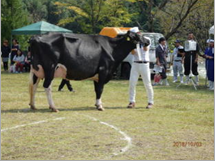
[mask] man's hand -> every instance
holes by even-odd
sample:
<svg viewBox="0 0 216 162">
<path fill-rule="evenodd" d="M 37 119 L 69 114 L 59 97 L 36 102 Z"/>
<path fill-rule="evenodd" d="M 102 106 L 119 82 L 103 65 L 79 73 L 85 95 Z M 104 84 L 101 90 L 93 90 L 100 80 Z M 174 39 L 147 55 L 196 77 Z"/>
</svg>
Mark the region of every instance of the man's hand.
<svg viewBox="0 0 216 162">
<path fill-rule="evenodd" d="M 149 50 L 148 49 L 147 45 L 146 47 L 143 47 L 144 52 L 145 51 Z"/>
<path fill-rule="evenodd" d="M 197 63 L 198 62 L 198 58 L 196 58 L 194 62 Z"/>
<path fill-rule="evenodd" d="M 132 50 L 131 53 L 133 55 L 136 53 L 135 50 Z"/>
<path fill-rule="evenodd" d="M 208 59 L 213 59 L 213 57 L 211 56 L 207 56 Z"/>
</svg>

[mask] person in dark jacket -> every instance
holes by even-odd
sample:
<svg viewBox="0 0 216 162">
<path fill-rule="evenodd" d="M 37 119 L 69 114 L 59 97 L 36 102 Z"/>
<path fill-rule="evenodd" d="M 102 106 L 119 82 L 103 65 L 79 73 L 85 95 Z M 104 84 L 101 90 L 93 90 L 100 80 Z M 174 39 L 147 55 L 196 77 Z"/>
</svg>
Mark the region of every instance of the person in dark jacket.
<svg viewBox="0 0 216 162">
<path fill-rule="evenodd" d="M 163 84 L 163 81 L 165 81 L 165 85 L 168 86 L 169 86 L 169 84 L 167 80 L 166 69 L 167 63 L 166 59 L 167 55 L 168 51 L 167 53 L 166 39 L 163 37 L 162 36 L 159 40 L 159 44 L 157 48 L 156 49 L 156 64 L 161 67 L 162 67 L 162 72 L 160 73 L 161 77 L 161 81 L 160 84 Z"/>
<path fill-rule="evenodd" d="M 69 80 L 63 79 L 62 80 L 59 86 L 58 91 L 61 91 L 65 85 L 66 84 L 69 91 L 74 92 L 75 92 L 72 87 Z"/>
<path fill-rule="evenodd" d="M 7 71 L 8 69 L 8 61 L 9 55 L 11 50 L 8 44 L 8 40 L 4 40 L 3 45 L 1 48 L 2 55 L 1 53 L 3 64 L 4 70 Z"/>
<path fill-rule="evenodd" d="M 17 55 L 17 51 L 19 50 L 19 45 L 17 40 L 15 39 L 13 39 L 12 43 L 13 41 L 13 43 L 11 51 L 11 57 L 10 55 L 11 64 L 12 66 L 15 62 L 13 60 L 14 56 Z"/>
</svg>

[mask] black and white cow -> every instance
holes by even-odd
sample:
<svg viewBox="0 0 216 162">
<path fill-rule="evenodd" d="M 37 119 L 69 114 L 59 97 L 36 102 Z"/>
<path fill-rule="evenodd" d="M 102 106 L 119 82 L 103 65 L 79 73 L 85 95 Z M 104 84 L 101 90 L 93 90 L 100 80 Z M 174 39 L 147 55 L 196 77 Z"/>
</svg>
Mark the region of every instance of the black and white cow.
<svg viewBox="0 0 216 162">
<path fill-rule="evenodd" d="M 29 87 L 30 97 L 30 105 L 31 109 L 35 109 L 35 94 L 38 84 L 41 79 L 44 79 L 43 87 L 44 87 L 48 99 L 49 107 L 52 111 L 56 112 L 58 111 L 55 107 L 52 97 L 51 90 L 51 85 L 52 81 L 55 77 L 59 77 L 70 80 L 79 80 L 90 79 L 94 80 L 94 83 L 96 95 L 96 103 L 95 105 L 98 110 L 104 110 L 102 104 L 101 99 L 101 95 L 103 91 L 104 84 L 108 83 L 111 78 L 113 73 L 125 57 L 136 47 L 136 43 L 139 42 L 146 46 L 149 45 L 149 41 L 142 36 L 132 32 L 128 31 L 126 34 L 119 38 L 112 38 L 105 36 L 98 35 L 76 34 L 51 34 L 40 36 L 36 36 L 32 37 L 30 42 L 31 46 L 32 66 L 31 64 L 30 81 Z"/>
</svg>

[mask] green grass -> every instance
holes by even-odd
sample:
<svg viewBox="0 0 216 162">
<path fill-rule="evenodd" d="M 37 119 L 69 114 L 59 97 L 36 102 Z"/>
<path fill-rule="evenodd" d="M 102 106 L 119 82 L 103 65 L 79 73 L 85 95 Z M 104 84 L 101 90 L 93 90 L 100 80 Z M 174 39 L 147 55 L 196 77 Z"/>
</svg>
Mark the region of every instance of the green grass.
<svg viewBox="0 0 216 162">
<path fill-rule="evenodd" d="M 59 120 L 28 126 L 6 131 L 1 133 L 1 159 L 4 160 L 214 160 L 214 92 L 207 90 L 204 85 L 204 81 L 202 78 L 197 91 L 193 89 L 192 85 L 187 86 L 183 85 L 176 90 L 177 83 L 171 83 L 170 87 L 160 86 L 154 87 L 155 99 L 155 106 L 151 109 L 146 111 L 147 98 L 145 90 L 141 80 L 137 84 L 136 109 L 127 109 L 128 99 L 128 81 L 122 80 L 111 80 L 105 87 L 102 99 L 106 110 L 102 112 L 96 110 L 94 106 L 95 100 L 95 95 L 92 81 L 87 80 L 83 81 L 71 81 L 76 93 L 69 92 L 65 87 L 62 93 L 57 91 L 61 80 L 56 78 L 53 82 L 53 96 L 56 107 L 60 110 L 59 114 L 50 112 L 44 90 L 41 81 L 36 96 L 36 103 L 37 111 L 30 110 L 28 105 L 29 101 L 28 88 L 28 74 L 14 74 L 2 73 L 1 78 L 1 129 L 9 128 L 18 125 L 30 123 L 48 119 L 54 119 L 60 117 L 65 117 L 65 120 Z M 124 153 L 117 156 L 111 156 L 116 152 L 127 145 L 126 141 L 121 139 L 123 136 L 113 129 L 88 118 L 85 115 L 91 116 L 115 126 L 132 138 L 132 146 Z M 175 147 L 173 142 L 202 142 L 202 147 L 188 146 L 183 146 Z"/>
</svg>

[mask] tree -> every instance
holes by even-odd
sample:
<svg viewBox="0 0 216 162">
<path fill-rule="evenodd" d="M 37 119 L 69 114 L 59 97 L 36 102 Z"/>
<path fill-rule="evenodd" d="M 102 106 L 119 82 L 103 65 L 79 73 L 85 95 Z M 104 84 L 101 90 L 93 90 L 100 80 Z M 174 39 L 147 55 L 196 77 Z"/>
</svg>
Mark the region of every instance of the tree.
<svg viewBox="0 0 216 162">
<path fill-rule="evenodd" d="M 124 2 L 126 1 L 110 0 L 92 0 L 80 1 L 75 0 L 65 3 L 56 2 L 55 4 L 59 7 L 60 11 L 61 14 L 61 10 L 64 9 L 70 10 L 71 16 L 65 19 L 61 19 L 59 22 L 59 25 L 64 25 L 70 23 L 78 23 L 83 32 L 88 33 L 98 33 L 104 25 L 105 26 L 120 26 L 128 22 L 130 22 L 130 17 L 132 16 L 128 13 L 127 8 L 124 7 Z"/>
<path fill-rule="evenodd" d="M 24 2 L 27 9 L 30 14 L 31 18 L 32 18 L 33 22 L 37 22 L 42 20 L 46 20 L 47 18 L 48 13 L 47 10 L 47 5 L 46 7 L 47 1 L 45 0 L 46 1 L 36 0 L 23 0 L 23 2 Z"/>
<path fill-rule="evenodd" d="M 206 45 L 206 40 L 208 37 L 208 30 L 214 23 L 214 0 L 176 0 L 174 1 L 170 1 L 164 9 L 165 10 L 161 10 L 157 16 L 160 20 L 161 25 L 166 38 L 169 39 L 173 37 L 184 40 L 189 32 L 193 32 L 197 39 L 200 45 L 202 50 L 203 50 L 205 45 Z"/>
<path fill-rule="evenodd" d="M 156 16 L 160 10 L 164 9 L 166 6 L 166 4 L 171 0 L 127 0 L 130 4 L 129 3 L 130 12 L 134 13 L 134 17 L 132 18 L 135 23 L 131 24 L 133 26 L 138 25 L 140 29 L 144 30 L 142 31 L 155 32 L 159 32 L 160 30 L 160 25 L 157 17 Z"/>
<path fill-rule="evenodd" d="M 30 21 L 28 18 L 28 12 L 25 7 L 22 1 L 20 0 L 2 0 L 1 3 L 1 10 L 2 8 L 1 17 L 1 25 L 2 23 L 1 30 L 2 30 L 1 35 L 1 39 L 3 40 L 5 39 L 10 40 L 11 36 L 11 32 L 12 30 L 23 26 L 28 24 Z M 24 36 L 17 36 L 18 39 L 19 37 L 19 42 L 21 42 L 24 46 L 22 47 L 25 47 L 24 42 L 26 41 L 26 37 Z"/>
<path fill-rule="evenodd" d="M 214 0 L 199 0 L 194 9 L 189 15 L 186 20 L 184 26 L 183 24 L 180 28 L 181 32 L 182 30 L 181 34 L 186 35 L 188 30 L 188 29 L 192 32 L 193 32 L 203 52 L 206 46 L 206 41 L 209 37 L 209 32 L 208 34 L 209 29 L 213 24 L 214 26 Z"/>
</svg>

